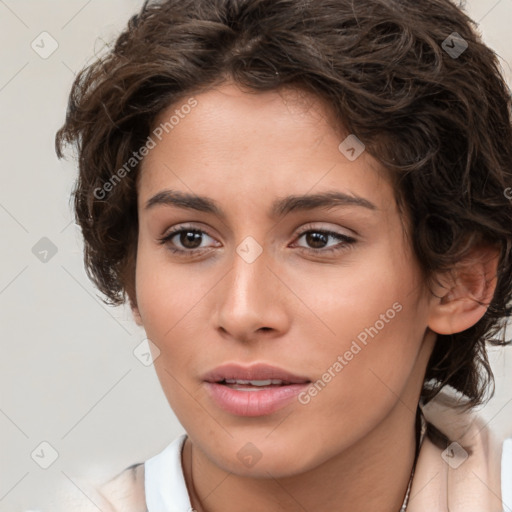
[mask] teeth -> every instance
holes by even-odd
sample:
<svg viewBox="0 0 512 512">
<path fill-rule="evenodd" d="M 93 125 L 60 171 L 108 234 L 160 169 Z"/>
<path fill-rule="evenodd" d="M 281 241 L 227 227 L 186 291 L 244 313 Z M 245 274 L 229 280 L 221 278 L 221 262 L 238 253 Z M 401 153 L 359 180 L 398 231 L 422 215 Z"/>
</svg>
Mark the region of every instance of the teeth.
<svg viewBox="0 0 512 512">
<path fill-rule="evenodd" d="M 256 386 L 260 386 L 281 385 L 285 382 L 277 379 L 257 380 L 229 379 L 225 379 L 224 383 L 228 384 L 249 385 Z"/>
</svg>

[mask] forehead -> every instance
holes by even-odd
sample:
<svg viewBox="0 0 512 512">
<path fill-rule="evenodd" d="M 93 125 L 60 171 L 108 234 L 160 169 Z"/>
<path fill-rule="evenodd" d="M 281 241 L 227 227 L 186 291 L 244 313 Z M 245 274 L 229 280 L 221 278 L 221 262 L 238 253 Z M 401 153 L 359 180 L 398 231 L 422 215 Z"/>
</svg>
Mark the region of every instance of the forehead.
<svg viewBox="0 0 512 512">
<path fill-rule="evenodd" d="M 211 195 L 214 191 L 221 200 L 224 194 L 231 193 L 231 202 L 257 196 L 261 199 L 273 195 L 303 194 L 309 190 L 315 192 L 337 189 L 350 193 L 373 196 L 374 200 L 380 198 L 381 205 L 388 204 L 393 194 L 386 171 L 365 151 L 353 162 L 340 150 L 340 145 L 350 134 L 336 125 L 333 115 L 324 102 L 314 96 L 290 89 L 261 92 L 247 92 L 230 82 L 205 92 L 181 100 L 160 113 L 155 122 L 153 132 L 159 130 L 155 146 L 144 159 L 139 178 L 139 200 L 144 200 L 163 189 L 171 188 L 203 195 Z"/>
</svg>

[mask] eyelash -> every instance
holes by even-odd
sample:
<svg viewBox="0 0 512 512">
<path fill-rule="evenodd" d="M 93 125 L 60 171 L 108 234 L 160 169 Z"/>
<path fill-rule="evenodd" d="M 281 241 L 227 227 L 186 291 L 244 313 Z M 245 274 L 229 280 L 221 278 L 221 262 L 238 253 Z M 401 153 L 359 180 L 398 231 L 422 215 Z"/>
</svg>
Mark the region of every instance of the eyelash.
<svg viewBox="0 0 512 512">
<path fill-rule="evenodd" d="M 340 252 L 355 244 L 357 241 L 356 239 L 330 230 L 314 229 L 310 227 L 297 234 L 297 239 L 299 239 L 304 235 L 310 233 L 318 233 L 338 239 L 342 244 L 331 248 L 323 249 L 314 249 L 303 247 L 297 247 L 301 250 L 315 254 L 331 254 Z M 171 240 L 178 234 L 185 232 L 191 232 L 205 234 L 213 238 L 206 232 L 191 226 L 180 226 L 175 228 L 163 237 L 158 239 L 159 243 L 162 245 L 168 245 L 168 249 L 173 253 L 186 257 L 192 257 L 207 250 L 207 248 L 197 249 L 180 249 L 170 246 Z"/>
</svg>

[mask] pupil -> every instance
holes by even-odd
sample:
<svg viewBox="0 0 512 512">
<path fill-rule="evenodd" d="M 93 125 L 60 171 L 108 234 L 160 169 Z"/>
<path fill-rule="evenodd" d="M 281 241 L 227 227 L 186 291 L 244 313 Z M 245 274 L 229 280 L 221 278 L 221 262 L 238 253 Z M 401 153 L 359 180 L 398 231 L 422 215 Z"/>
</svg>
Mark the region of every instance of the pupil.
<svg viewBox="0 0 512 512">
<path fill-rule="evenodd" d="M 306 235 L 308 244 L 312 245 L 314 249 L 315 248 L 322 248 L 323 244 L 327 243 L 326 238 L 328 237 L 324 234 L 320 233 L 310 233 Z M 320 246 L 316 244 L 320 242 Z"/>
<path fill-rule="evenodd" d="M 189 231 L 187 231 L 182 233 L 180 237 L 180 241 L 183 245 L 184 247 L 192 249 L 196 248 L 200 246 L 201 240 L 201 234 L 197 232 Z M 199 243 L 194 245 L 194 241 Z"/>
</svg>

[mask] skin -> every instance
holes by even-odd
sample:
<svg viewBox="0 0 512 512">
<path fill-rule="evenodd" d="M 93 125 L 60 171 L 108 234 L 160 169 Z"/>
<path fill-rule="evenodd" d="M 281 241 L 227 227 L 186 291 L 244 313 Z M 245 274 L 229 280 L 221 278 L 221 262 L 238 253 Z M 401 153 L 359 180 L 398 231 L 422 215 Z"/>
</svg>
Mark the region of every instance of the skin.
<svg viewBox="0 0 512 512">
<path fill-rule="evenodd" d="M 348 134 L 336 129 L 326 106 L 313 96 L 300 98 L 291 91 L 251 94 L 228 82 L 216 88 L 194 96 L 198 103 L 144 158 L 138 181 L 139 240 L 136 267 L 136 320 L 160 351 L 154 365 L 167 400 L 189 436 L 182 455 L 185 477 L 193 507 L 200 512 L 239 512 L 241 503 L 251 503 L 251 512 L 335 510 L 396 512 L 402 505 L 415 455 L 415 414 L 428 360 L 438 333 L 457 332 L 475 323 L 486 310 L 469 299 L 482 289 L 448 280 L 433 296 L 427 288 L 398 214 L 393 188 L 386 174 L 366 151 L 350 162 L 337 147 Z M 396 302 L 403 308 L 306 406 L 295 401 L 273 414 L 259 417 L 238 417 L 220 409 L 208 396 L 200 376 L 227 362 L 274 364 L 316 382 L 348 350 L 358 334 L 374 324 Z M 279 219 L 267 216 L 273 200 L 293 194 L 311 194 L 333 189 L 364 198 L 376 206 L 373 210 L 356 205 L 291 212 Z M 169 189 L 207 196 L 218 203 L 226 217 L 162 204 L 145 209 L 146 202 L 157 193 Z M 248 235 L 254 238 L 264 251 L 253 263 L 246 262 L 235 250 Z M 158 240 L 180 225 L 204 231 L 195 246 L 178 234 L 164 245 Z M 256 446 L 262 457 L 253 467 L 244 466 L 236 455 L 248 441 Z M 299 232 L 330 230 L 356 239 L 349 246 L 332 237 L 316 240 Z M 171 253 L 170 247 L 190 251 L 199 246 L 199 254 L 190 258 Z M 154 124 L 167 120 L 180 105 L 172 105 Z M 343 246 L 338 253 L 326 253 L 326 248 Z"/>
</svg>

